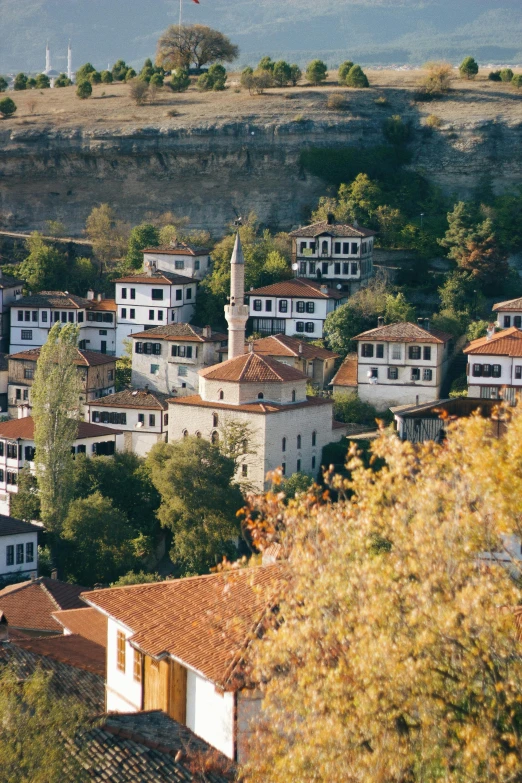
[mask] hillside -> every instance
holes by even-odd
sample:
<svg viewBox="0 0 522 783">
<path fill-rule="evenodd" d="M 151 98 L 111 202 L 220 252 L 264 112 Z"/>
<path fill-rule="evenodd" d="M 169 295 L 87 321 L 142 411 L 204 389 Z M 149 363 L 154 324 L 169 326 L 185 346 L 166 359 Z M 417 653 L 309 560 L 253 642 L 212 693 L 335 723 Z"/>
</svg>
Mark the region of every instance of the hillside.
<svg viewBox="0 0 522 783">
<path fill-rule="evenodd" d="M 241 47 L 240 63 L 254 62 L 261 54 L 282 55 L 301 63 L 317 55 L 325 57 L 332 66 L 349 56 L 364 64 L 421 63 L 428 59 L 445 57 L 455 62 L 471 52 L 482 62 L 522 63 L 522 19 L 519 0 L 396 0 L 243 0 L 201 0 L 200 5 L 184 0 L 185 21 L 209 24 L 223 30 Z M 0 15 L 3 33 L 0 54 L 0 72 L 41 69 L 44 64 L 45 41 L 49 39 L 55 68 L 64 69 L 68 38 L 72 39 L 75 67 L 88 60 L 101 68 L 121 57 L 137 65 L 154 52 L 158 35 L 168 24 L 177 22 L 178 6 L 174 0 L 156 0 L 153 4 L 138 0 L 92 0 L 88 3 L 69 0 L 0 0 Z"/>
</svg>

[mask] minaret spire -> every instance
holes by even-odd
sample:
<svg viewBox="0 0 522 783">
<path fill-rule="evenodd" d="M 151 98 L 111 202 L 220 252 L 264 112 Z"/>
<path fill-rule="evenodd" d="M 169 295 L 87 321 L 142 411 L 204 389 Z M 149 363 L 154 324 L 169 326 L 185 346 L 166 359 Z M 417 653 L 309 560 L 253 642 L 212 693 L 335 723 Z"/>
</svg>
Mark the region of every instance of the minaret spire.
<svg viewBox="0 0 522 783">
<path fill-rule="evenodd" d="M 225 307 L 225 315 L 228 325 L 228 358 L 231 359 L 244 354 L 246 325 L 249 315 L 249 308 L 244 303 L 245 264 L 239 232 L 236 235 L 233 252 L 231 258 L 231 273 L 230 304 Z"/>
<path fill-rule="evenodd" d="M 72 82 L 72 75 L 73 77 L 72 68 L 72 53 L 71 42 L 69 38 L 68 48 L 67 65 L 67 76 Z"/>
<path fill-rule="evenodd" d="M 46 47 L 46 60 L 45 73 L 48 73 L 51 69 L 51 57 L 50 52 L 49 43 L 47 40 Z"/>
</svg>

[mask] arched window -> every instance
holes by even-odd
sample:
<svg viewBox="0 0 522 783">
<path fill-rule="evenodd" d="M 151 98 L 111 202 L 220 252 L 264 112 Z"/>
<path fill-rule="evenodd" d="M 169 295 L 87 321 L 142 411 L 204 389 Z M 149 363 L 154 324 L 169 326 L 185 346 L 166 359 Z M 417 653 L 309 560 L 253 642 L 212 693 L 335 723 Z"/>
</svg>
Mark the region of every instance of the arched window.
<svg viewBox="0 0 522 783">
<path fill-rule="evenodd" d="M 182 433 L 182 434 L 184 438 L 188 437 L 189 433 L 188 434 L 188 430 L 184 429 Z"/>
<path fill-rule="evenodd" d="M 258 395 L 258 399 L 261 400 L 265 399 L 264 398 L 264 395 L 261 391 Z"/>
<path fill-rule="evenodd" d="M 285 452 L 286 450 L 286 438 L 283 438 L 282 441 L 282 451 Z"/>
<path fill-rule="evenodd" d="M 213 427 L 217 427 L 219 421 L 217 412 L 212 414 L 213 423 Z"/>
<path fill-rule="evenodd" d="M 292 392 L 292 402 L 295 402 L 296 400 L 296 392 L 294 389 Z"/>
<path fill-rule="evenodd" d="M 248 440 L 246 439 L 244 439 L 242 443 L 242 448 L 243 454 L 247 454 L 248 450 Z"/>
<path fill-rule="evenodd" d="M 312 436 L 312 446 L 316 446 L 316 438 L 317 434 L 316 431 L 313 431 Z"/>
<path fill-rule="evenodd" d="M 224 398 L 224 394 L 223 390 L 220 390 L 218 393 L 218 398 L 219 400 L 223 400 Z"/>
<path fill-rule="evenodd" d="M 201 438 L 201 433 L 198 431 L 196 431 L 195 435 L 197 438 Z"/>
<path fill-rule="evenodd" d="M 327 241 L 323 241 L 322 244 L 322 254 L 327 254 L 328 252 L 328 243 Z"/>
<path fill-rule="evenodd" d="M 297 449 L 301 449 L 301 445 L 302 441 L 301 435 L 298 435 L 297 438 Z"/>
<path fill-rule="evenodd" d="M 219 433 L 216 431 L 214 431 L 211 436 L 211 441 L 213 445 L 217 445 L 219 442 Z"/>
</svg>

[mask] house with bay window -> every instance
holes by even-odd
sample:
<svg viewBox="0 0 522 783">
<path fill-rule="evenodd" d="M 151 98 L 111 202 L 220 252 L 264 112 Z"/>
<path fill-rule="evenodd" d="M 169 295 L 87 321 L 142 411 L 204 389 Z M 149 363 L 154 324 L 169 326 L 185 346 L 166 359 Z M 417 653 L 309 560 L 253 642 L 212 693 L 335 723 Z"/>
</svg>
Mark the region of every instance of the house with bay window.
<svg viewBox="0 0 522 783">
<path fill-rule="evenodd" d="M 336 223 L 333 215 L 329 214 L 326 220 L 294 230 L 290 234 L 292 242 L 292 262 L 298 277 L 324 281 L 330 286 L 351 294 L 366 284 L 373 274 L 373 249 L 375 232 L 356 225 Z"/>
<path fill-rule="evenodd" d="M 511 327 L 522 328 L 522 298 L 513 299 L 501 302 L 495 304 L 492 309 L 496 315 L 497 321 L 497 325 L 502 329 L 507 329 Z"/>
<path fill-rule="evenodd" d="M 358 343 L 357 366 L 357 388 L 359 397 L 380 410 L 403 404 L 417 404 L 439 399 L 441 386 L 453 351 L 452 335 L 431 328 L 428 319 L 419 319 L 417 324 L 407 322 L 384 325 L 384 319 L 379 318 L 378 327 L 358 335 L 355 339 Z"/>
<path fill-rule="evenodd" d="M 467 372 L 468 382 L 468 397 L 497 400 L 504 400 L 514 403 L 522 388 L 522 331 L 513 326 L 495 333 L 492 329 L 488 330 L 487 336 L 470 342 L 464 351 L 468 358 Z"/>
<path fill-rule="evenodd" d="M 203 279 L 211 269 L 211 259 L 209 249 L 174 240 L 170 244 L 153 248 L 147 248 L 143 249 L 144 259 L 144 268 L 146 269 L 152 264 L 158 270 L 172 273 L 197 280 Z"/>
<path fill-rule="evenodd" d="M 319 282 L 300 278 L 296 278 L 248 291 L 248 297 L 250 321 L 250 330 L 264 336 L 277 334 L 318 339 L 323 336 L 324 323 L 328 314 L 347 301 L 348 294 L 340 290 L 331 288 Z"/>
</svg>

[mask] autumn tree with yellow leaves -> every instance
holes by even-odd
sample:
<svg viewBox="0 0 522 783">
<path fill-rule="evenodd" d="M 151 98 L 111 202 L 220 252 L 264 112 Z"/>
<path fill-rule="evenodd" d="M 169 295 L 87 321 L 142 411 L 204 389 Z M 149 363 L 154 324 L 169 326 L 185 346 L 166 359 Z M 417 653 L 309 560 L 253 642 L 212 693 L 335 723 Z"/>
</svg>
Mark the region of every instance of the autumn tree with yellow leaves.
<svg viewBox="0 0 522 783">
<path fill-rule="evenodd" d="M 340 498 L 337 503 L 310 491 L 285 504 L 283 496 L 271 493 L 254 501 L 250 524 L 257 543 L 279 540 L 288 561 L 288 584 L 270 628 L 251 647 L 251 676 L 264 692 L 263 712 L 251 744 L 250 761 L 241 774 L 246 783 L 465 783 L 505 783 L 522 780 L 522 651 L 513 620 L 513 608 L 522 601 L 519 585 L 506 568 L 484 560 L 482 553 L 499 552 L 506 556 L 502 535 L 522 530 L 522 413 L 515 410 L 505 438 L 491 437 L 491 423 L 479 416 L 449 427 L 449 437 L 443 445 L 401 443 L 394 433 L 384 431 L 374 447 L 374 456 L 386 461 L 380 472 L 365 468 L 352 449 L 350 481 L 331 475 L 329 479 Z M 499 416 L 510 417 L 508 409 L 499 411 Z"/>
</svg>

